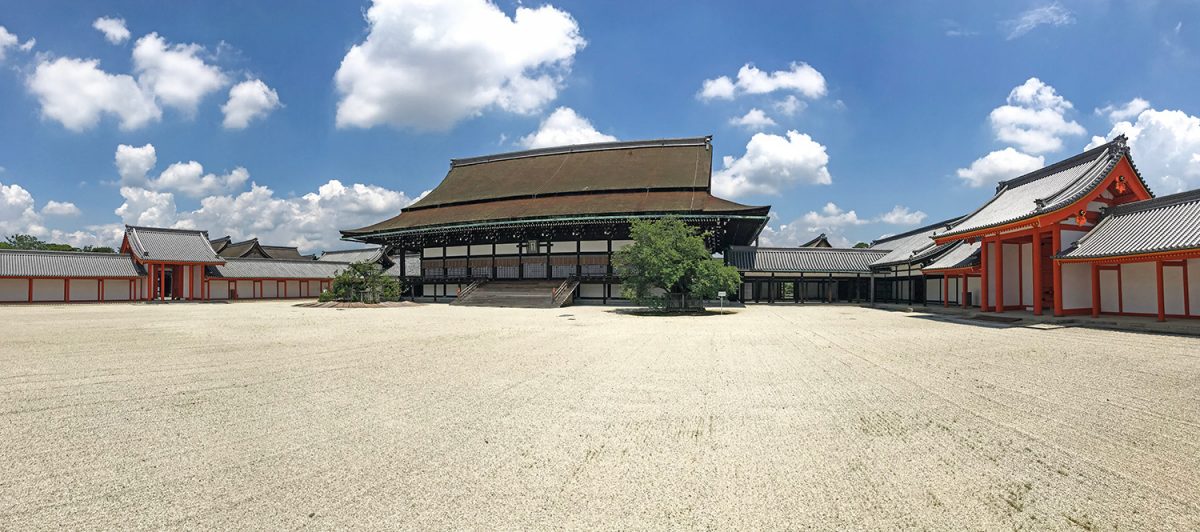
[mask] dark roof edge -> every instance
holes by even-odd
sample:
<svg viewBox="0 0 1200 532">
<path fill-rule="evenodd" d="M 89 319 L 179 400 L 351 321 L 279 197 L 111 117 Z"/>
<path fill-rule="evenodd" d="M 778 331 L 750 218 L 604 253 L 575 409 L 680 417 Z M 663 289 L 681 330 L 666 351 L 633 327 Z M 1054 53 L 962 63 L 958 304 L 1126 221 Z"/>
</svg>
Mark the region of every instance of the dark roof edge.
<svg viewBox="0 0 1200 532">
<path fill-rule="evenodd" d="M 345 253 L 357 253 L 369 251 L 376 251 L 382 248 L 378 245 L 377 247 L 365 248 L 361 248 L 342 250 L 328 251 L 324 251 L 322 255 L 334 254 Z M 265 260 L 270 260 L 268 259 L 262 259 Z"/>
<path fill-rule="evenodd" d="M 1185 203 L 1200 201 L 1200 188 L 1195 190 L 1187 191 L 1174 194 L 1141 201 L 1133 202 L 1112 207 L 1106 214 L 1106 216 L 1112 216 L 1137 212 L 1159 208 L 1163 208 Z"/>
<path fill-rule="evenodd" d="M 680 192 L 703 193 L 712 195 L 708 187 L 676 187 L 609 189 L 598 189 L 565 191 L 535 194 L 528 194 L 474 199 L 408 207 L 401 209 L 401 213 L 418 211 L 438 208 L 451 207 L 509 201 L 555 197 L 612 194 L 640 194 L 650 192 Z M 731 203 L 735 202 L 718 198 Z"/>
<path fill-rule="evenodd" d="M 451 166 L 455 167 L 506 160 L 552 155 L 624 149 L 682 146 L 707 146 L 711 144 L 712 135 L 700 137 L 693 137 L 593 143 L 542 148 L 465 158 L 451 159 Z"/>
<path fill-rule="evenodd" d="M 171 228 L 165 228 L 145 226 L 135 226 L 126 224 L 126 233 L 130 230 L 139 231 L 137 230 L 155 232 L 167 232 L 185 234 L 199 234 L 204 235 L 205 240 L 208 240 L 208 230 Z"/>
<path fill-rule="evenodd" d="M 871 247 L 881 243 L 889 242 L 939 228 L 964 219 L 967 215 L 962 215 L 914 229 L 884 238 L 876 239 L 871 242 Z"/>
<path fill-rule="evenodd" d="M 276 263 L 318 264 L 350 264 L 349 262 L 331 261 L 317 261 L 305 259 L 276 259 L 253 257 L 237 257 L 235 258 L 227 258 L 225 262 L 253 262 Z"/>
<path fill-rule="evenodd" d="M 1120 151 L 1124 151 L 1126 147 L 1127 136 L 1121 134 L 1106 143 L 1068 158 L 1012 179 L 998 182 L 996 189 L 997 193 L 1004 188 L 1015 188 L 1055 173 L 1065 168 L 1077 165 L 1086 160 L 1097 157 L 1100 153 L 1112 147 L 1116 147 Z"/>
<path fill-rule="evenodd" d="M 790 247 L 770 247 L 748 246 L 730 246 L 730 251 L 745 251 L 749 250 L 762 251 L 776 251 L 793 252 L 812 253 L 835 252 L 867 253 L 886 254 L 888 250 L 880 250 L 868 248 L 831 248 L 799 247 L 794 248 Z"/>
<path fill-rule="evenodd" d="M 14 249 L 0 248 L 0 253 L 26 253 L 35 254 L 58 255 L 73 255 L 89 257 L 121 257 L 129 259 L 129 255 L 122 253 L 93 252 L 77 251 L 43 250 L 19 249 Z"/>
</svg>

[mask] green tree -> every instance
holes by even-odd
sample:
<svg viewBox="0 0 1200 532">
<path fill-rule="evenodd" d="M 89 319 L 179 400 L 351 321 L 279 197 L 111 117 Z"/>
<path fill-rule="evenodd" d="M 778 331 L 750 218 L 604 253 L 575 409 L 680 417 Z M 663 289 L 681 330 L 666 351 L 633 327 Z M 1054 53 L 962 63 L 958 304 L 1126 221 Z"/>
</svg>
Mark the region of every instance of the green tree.
<svg viewBox="0 0 1200 532">
<path fill-rule="evenodd" d="M 742 281 L 735 267 L 725 265 L 713 257 L 705 245 L 703 236 L 677 218 L 665 218 L 657 221 L 633 221 L 631 228 L 631 237 L 635 243 L 618 251 L 613 258 L 614 267 L 624 286 L 623 295 L 637 304 L 654 308 L 665 308 L 668 295 L 686 295 L 696 299 L 714 298 L 719 291 L 736 291 Z"/>
<path fill-rule="evenodd" d="M 382 301 L 394 301 L 400 299 L 403 289 L 403 285 L 398 279 L 383 274 L 382 270 L 377 264 L 368 262 L 357 262 L 351 264 L 333 279 L 330 290 L 321 295 L 320 301 L 350 301 L 376 303 Z"/>
<path fill-rule="evenodd" d="M 47 243 L 34 236 L 26 234 L 14 234 L 7 237 L 5 242 L 8 249 L 31 250 L 42 250 L 46 249 Z"/>
<path fill-rule="evenodd" d="M 855 248 L 869 248 L 870 244 L 863 242 L 858 242 L 852 247 Z"/>
</svg>

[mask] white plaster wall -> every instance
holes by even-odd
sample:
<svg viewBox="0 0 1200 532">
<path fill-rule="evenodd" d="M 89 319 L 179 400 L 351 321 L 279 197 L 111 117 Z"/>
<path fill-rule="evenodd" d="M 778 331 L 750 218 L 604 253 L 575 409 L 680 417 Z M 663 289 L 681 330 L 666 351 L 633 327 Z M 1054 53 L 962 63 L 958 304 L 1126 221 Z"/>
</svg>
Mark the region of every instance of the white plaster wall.
<svg viewBox="0 0 1200 532">
<path fill-rule="evenodd" d="M 579 293 L 581 298 L 604 298 L 604 284 L 581 284 Z"/>
<path fill-rule="evenodd" d="M 238 299 L 250 299 L 257 296 L 253 281 L 236 281 L 235 286 Z"/>
<path fill-rule="evenodd" d="M 33 279 L 34 289 L 33 297 L 34 301 L 62 301 L 64 298 L 64 284 L 62 280 L 58 279 Z"/>
<path fill-rule="evenodd" d="M 1101 270 L 1099 274 L 1101 298 L 1101 312 L 1119 312 L 1121 307 L 1121 301 L 1119 300 L 1118 281 L 1118 272 L 1114 270 Z"/>
<path fill-rule="evenodd" d="M 586 252 L 607 252 L 607 241 L 583 241 L 579 243 L 581 251 Z"/>
<path fill-rule="evenodd" d="M 265 298 L 272 298 L 279 297 L 278 284 L 276 281 L 270 280 L 272 281 L 262 281 L 260 284 L 260 288 L 261 292 L 260 297 Z"/>
<path fill-rule="evenodd" d="M 1063 293 L 1062 300 L 1064 309 L 1091 308 L 1092 300 L 1091 295 L 1091 265 L 1084 263 L 1064 263 L 1062 267 L 1062 275 Z"/>
<path fill-rule="evenodd" d="M 955 276 L 951 276 L 949 280 L 949 290 L 947 293 L 948 301 L 953 304 L 961 304 L 961 299 L 962 281 L 961 277 Z"/>
<path fill-rule="evenodd" d="M 1157 293 L 1156 268 L 1154 263 L 1131 263 L 1121 265 L 1123 302 L 1125 312 L 1157 314 Z"/>
<path fill-rule="evenodd" d="M 215 281 L 208 284 L 209 298 L 216 300 L 229 298 L 229 294 L 228 283 L 224 281 Z"/>
<path fill-rule="evenodd" d="M 472 256 L 488 256 L 492 254 L 492 247 L 489 243 L 485 245 L 473 245 L 469 246 L 469 251 Z"/>
<path fill-rule="evenodd" d="M 99 288 L 98 281 L 93 279 L 72 279 L 70 282 L 70 295 L 71 301 L 99 301 Z"/>
<path fill-rule="evenodd" d="M 455 257 L 466 256 L 468 252 L 468 246 L 449 246 L 446 248 L 445 255 L 448 257 Z"/>
<path fill-rule="evenodd" d="M 1183 292 L 1183 268 L 1180 266 L 1164 266 L 1163 271 L 1164 299 L 1165 313 L 1169 315 L 1184 315 Z"/>
<path fill-rule="evenodd" d="M 0 279 L 0 301 L 5 302 L 16 302 L 14 301 L 25 302 L 28 298 L 28 280 L 24 279 Z"/>
<path fill-rule="evenodd" d="M 434 296 L 436 289 L 436 285 L 430 284 L 422 284 L 422 294 L 425 296 Z"/>
<path fill-rule="evenodd" d="M 146 298 L 147 277 L 143 276 L 138 278 L 136 283 L 135 290 L 135 299 L 142 300 Z"/>
<path fill-rule="evenodd" d="M 1200 259 L 1192 259 L 1188 261 L 1189 293 L 1191 316 L 1200 315 Z"/>
<path fill-rule="evenodd" d="M 576 253 L 576 241 L 556 241 L 552 242 L 551 251 L 553 253 Z"/>
<path fill-rule="evenodd" d="M 968 292 L 970 295 L 971 306 L 978 306 L 980 302 L 981 281 L 979 277 L 968 277 Z"/>
<path fill-rule="evenodd" d="M 290 297 L 294 298 L 298 297 L 302 297 L 301 288 L 301 281 L 287 281 L 286 286 L 286 297 Z"/>
<path fill-rule="evenodd" d="M 943 299 L 942 295 L 943 279 L 932 279 L 926 278 L 926 301 L 942 301 Z"/>
<path fill-rule="evenodd" d="M 437 247 L 428 247 L 424 248 L 422 256 L 425 258 L 434 258 L 441 257 L 443 252 L 443 248 L 439 246 Z"/>
<path fill-rule="evenodd" d="M 104 281 L 104 301 L 128 301 L 130 294 L 129 281 L 124 279 L 110 279 Z"/>
<path fill-rule="evenodd" d="M 306 295 L 309 297 L 316 297 L 320 295 L 321 291 L 321 281 L 307 281 Z"/>
<path fill-rule="evenodd" d="M 1004 302 L 1005 306 L 1017 305 L 1020 303 L 1021 291 L 1021 277 L 1022 273 L 1020 269 L 1021 262 L 1020 249 L 1020 244 L 1003 244 L 1003 253 L 1004 281 L 1003 285 L 1004 293 Z"/>
<path fill-rule="evenodd" d="M 635 242 L 631 240 L 614 240 L 612 243 L 612 247 L 613 253 L 627 246 L 631 245 Z"/>
<path fill-rule="evenodd" d="M 1033 293 L 1033 266 L 1032 243 L 1020 244 L 1021 254 L 1022 294 L 1021 303 L 1027 306 L 1032 306 L 1034 302 Z"/>
</svg>

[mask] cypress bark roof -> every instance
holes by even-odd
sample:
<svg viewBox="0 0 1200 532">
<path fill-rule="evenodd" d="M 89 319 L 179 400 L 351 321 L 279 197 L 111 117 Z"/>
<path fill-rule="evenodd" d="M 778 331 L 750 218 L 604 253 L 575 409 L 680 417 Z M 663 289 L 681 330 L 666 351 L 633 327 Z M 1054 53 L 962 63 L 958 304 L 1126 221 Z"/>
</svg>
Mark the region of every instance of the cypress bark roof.
<svg viewBox="0 0 1200 532">
<path fill-rule="evenodd" d="M 393 218 L 362 228 L 342 231 L 344 236 L 358 236 L 381 232 L 485 222 L 554 218 L 575 215 L 668 214 L 702 213 L 765 216 L 770 207 L 751 207 L 713 197 L 710 192 L 712 150 L 709 137 L 606 143 L 560 147 L 453 160 L 449 172 L 438 187 Z"/>
<path fill-rule="evenodd" d="M 1011 180 L 999 182 L 995 196 L 985 204 L 939 237 L 950 236 L 1003 225 L 1029 218 L 1065 207 L 1089 193 L 1103 180 L 1122 157 L 1130 157 L 1124 134 L 1107 143 L 1072 157 Z"/>
<path fill-rule="evenodd" d="M 1059 254 L 1062 259 L 1099 258 L 1196 249 L 1200 249 L 1200 190 L 1191 191 L 1113 207 L 1105 215 L 1100 222 L 1070 248 Z"/>
</svg>

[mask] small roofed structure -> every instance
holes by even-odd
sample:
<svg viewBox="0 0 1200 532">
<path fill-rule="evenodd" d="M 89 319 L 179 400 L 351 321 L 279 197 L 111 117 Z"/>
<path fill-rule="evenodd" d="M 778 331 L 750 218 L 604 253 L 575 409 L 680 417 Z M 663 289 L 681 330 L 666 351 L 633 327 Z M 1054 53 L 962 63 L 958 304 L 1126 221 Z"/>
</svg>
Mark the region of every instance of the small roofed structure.
<svg viewBox="0 0 1200 532">
<path fill-rule="evenodd" d="M 206 275 L 207 290 L 210 299 L 284 298 L 317 297 L 321 292 L 330 288 L 333 278 L 348 267 L 349 263 L 328 261 L 245 258 L 227 259 L 225 264 L 207 267 Z"/>
<path fill-rule="evenodd" d="M 1153 195 L 1133 164 L 1125 135 L 1120 135 L 1109 142 L 1017 178 L 1000 182 L 994 197 L 948 230 L 933 237 L 940 245 L 958 241 L 981 242 L 981 287 L 979 301 L 982 310 L 1000 312 L 1016 309 L 1029 309 L 1036 315 L 1042 314 L 1044 306 L 1052 306 L 1056 316 L 1091 312 L 1086 287 L 1075 283 L 1064 283 L 1063 279 L 1087 279 L 1087 266 L 1056 260 L 1055 256 L 1092 229 L 1100 219 L 1102 210 L 1115 206 L 1151 199 Z"/>
<path fill-rule="evenodd" d="M 946 296 L 941 298 L 942 306 L 958 305 L 964 308 L 977 304 L 980 290 L 980 244 L 960 241 L 949 245 L 949 249 L 938 258 L 922 268 L 922 273 L 928 277 L 936 277 L 941 279 L 930 279 L 931 282 L 941 282 L 941 292 Z"/>
<path fill-rule="evenodd" d="M 358 262 L 375 263 L 385 270 L 396 264 L 382 247 L 372 247 L 370 248 L 365 248 L 331 251 L 327 251 L 321 254 L 316 260 L 327 262 L 354 263 Z"/>
<path fill-rule="evenodd" d="M 257 238 L 235 243 L 226 243 L 216 254 L 226 258 L 246 258 L 250 257 L 259 258 L 272 258 L 256 239 Z"/>
<path fill-rule="evenodd" d="M 23 250 L 0 250 L 0 302 L 41 302 L 126 301 L 134 299 L 139 279 L 145 272 L 126 254 Z"/>
<path fill-rule="evenodd" d="M 741 301 L 766 302 L 847 301 L 857 301 L 868 297 L 870 288 L 871 264 L 888 252 L 864 248 L 766 248 L 750 246 L 733 246 L 724 254 L 725 263 L 737 268 L 743 277 L 743 285 L 739 295 Z"/>
<path fill-rule="evenodd" d="M 805 248 L 832 248 L 834 247 L 829 241 L 825 233 L 821 233 L 820 235 L 809 241 L 799 246 Z"/>
<path fill-rule="evenodd" d="M 1088 267 L 1090 275 L 1091 315 L 1105 314 L 1156 316 L 1160 321 L 1170 317 L 1200 317 L 1200 189 L 1145 201 L 1111 207 L 1091 231 L 1056 256 L 1056 261 L 1063 264 Z"/>
<path fill-rule="evenodd" d="M 261 247 L 271 259 L 282 260 L 315 260 L 315 255 L 302 255 L 299 251 L 298 247 L 288 246 L 260 245 Z"/>
<path fill-rule="evenodd" d="M 942 292 L 936 280 L 926 279 L 921 270 L 924 265 L 934 260 L 949 248 L 950 244 L 937 245 L 932 238 L 933 235 L 946 230 L 963 217 L 959 216 L 872 241 L 870 249 L 887 250 L 887 253 L 871 264 L 872 270 L 876 275 L 875 288 L 872 295 L 872 301 L 924 303 L 932 298 L 941 301 Z"/>
<path fill-rule="evenodd" d="M 138 298 L 147 300 L 160 299 L 204 299 L 204 270 L 206 266 L 223 264 L 226 260 L 215 252 L 205 231 L 186 229 L 174 229 L 133 226 L 127 226 L 120 250 L 132 257 L 135 262 L 147 271 L 147 279 L 139 288 Z"/>
</svg>

